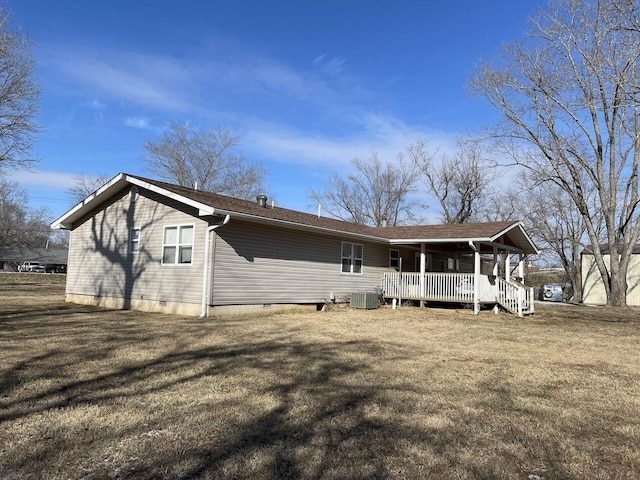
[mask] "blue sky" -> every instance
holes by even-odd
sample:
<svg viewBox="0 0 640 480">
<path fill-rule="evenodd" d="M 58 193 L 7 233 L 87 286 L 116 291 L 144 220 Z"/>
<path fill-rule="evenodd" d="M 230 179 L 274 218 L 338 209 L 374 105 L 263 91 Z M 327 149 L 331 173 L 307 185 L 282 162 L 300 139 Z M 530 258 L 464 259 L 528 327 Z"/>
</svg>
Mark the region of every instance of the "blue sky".
<svg viewBox="0 0 640 480">
<path fill-rule="evenodd" d="M 13 178 L 27 188 L 33 206 L 47 205 L 54 219 L 72 206 L 66 192 L 74 174 L 116 174 L 121 171 L 148 176 L 141 159 L 144 142 L 158 137 L 169 122 L 184 121 L 195 128 L 227 127 L 240 137 L 239 153 L 263 162 L 268 172 L 269 193 L 280 206 L 313 212 L 308 189 L 321 189 L 331 174 L 347 172 L 353 157 L 366 158 L 375 150 L 382 160 L 393 160 L 407 145 L 421 138 L 434 148 L 450 148 L 457 135 L 480 128 L 496 116 L 483 100 L 471 98 L 465 86 L 477 60 L 494 56 L 502 43 L 522 39 L 527 18 L 546 5 L 546 0 L 515 0 L 331 1 L 155 1 L 8 0 L 13 24 L 34 38 L 35 75 L 42 88 L 41 111 L 37 119 L 42 129 L 34 150 L 40 161 L 33 172 L 13 172 Z"/>
</svg>

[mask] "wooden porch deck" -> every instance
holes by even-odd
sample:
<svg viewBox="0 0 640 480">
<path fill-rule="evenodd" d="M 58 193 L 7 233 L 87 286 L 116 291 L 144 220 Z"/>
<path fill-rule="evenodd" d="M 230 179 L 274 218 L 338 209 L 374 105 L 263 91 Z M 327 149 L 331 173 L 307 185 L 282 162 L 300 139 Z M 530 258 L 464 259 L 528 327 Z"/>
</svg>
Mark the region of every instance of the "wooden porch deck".
<svg viewBox="0 0 640 480">
<path fill-rule="evenodd" d="M 431 272 L 423 274 L 410 272 L 406 273 L 389 272 L 384 274 L 382 282 L 383 296 L 387 298 L 402 300 L 431 301 L 476 304 L 476 291 L 475 280 L 476 276 L 472 273 L 439 273 Z M 528 288 L 520 284 L 508 281 L 496 276 L 478 275 L 477 296 L 477 304 L 497 304 L 516 315 L 521 316 L 534 313 L 534 295 L 533 288 Z"/>
</svg>

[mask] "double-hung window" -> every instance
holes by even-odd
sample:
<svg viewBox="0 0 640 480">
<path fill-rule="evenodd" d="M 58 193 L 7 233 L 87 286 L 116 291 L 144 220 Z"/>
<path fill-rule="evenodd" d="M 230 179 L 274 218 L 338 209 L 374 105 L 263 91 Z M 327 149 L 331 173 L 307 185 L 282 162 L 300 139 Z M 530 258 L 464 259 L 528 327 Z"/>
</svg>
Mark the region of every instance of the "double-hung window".
<svg viewBox="0 0 640 480">
<path fill-rule="evenodd" d="M 362 274 L 363 258 L 363 245 L 354 243 L 342 242 L 342 253 L 341 272 L 348 274 Z"/>
<path fill-rule="evenodd" d="M 194 232 L 194 225 L 177 225 L 175 226 L 168 226 L 164 227 L 163 244 L 162 263 L 166 265 L 175 264 L 187 265 L 192 263 Z"/>
<path fill-rule="evenodd" d="M 136 254 L 139 252 L 140 238 L 140 228 L 131 228 L 129 238 L 129 254 Z"/>
</svg>

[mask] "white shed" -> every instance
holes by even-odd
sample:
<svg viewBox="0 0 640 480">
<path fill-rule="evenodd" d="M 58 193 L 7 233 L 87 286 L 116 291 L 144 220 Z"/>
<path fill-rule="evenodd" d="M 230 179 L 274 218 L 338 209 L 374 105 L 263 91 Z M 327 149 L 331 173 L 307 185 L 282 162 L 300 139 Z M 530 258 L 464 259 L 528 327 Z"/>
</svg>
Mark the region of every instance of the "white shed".
<svg viewBox="0 0 640 480">
<path fill-rule="evenodd" d="M 603 305 L 606 304 L 606 295 L 604 286 L 591 248 L 586 248 L 581 255 L 581 267 L 583 291 L 583 304 Z M 627 305 L 632 306 L 640 306 L 640 244 L 634 245 L 634 247 L 627 274 Z M 600 246 L 602 251 L 605 263 L 608 267 L 610 263 L 610 258 L 607 246 Z"/>
</svg>

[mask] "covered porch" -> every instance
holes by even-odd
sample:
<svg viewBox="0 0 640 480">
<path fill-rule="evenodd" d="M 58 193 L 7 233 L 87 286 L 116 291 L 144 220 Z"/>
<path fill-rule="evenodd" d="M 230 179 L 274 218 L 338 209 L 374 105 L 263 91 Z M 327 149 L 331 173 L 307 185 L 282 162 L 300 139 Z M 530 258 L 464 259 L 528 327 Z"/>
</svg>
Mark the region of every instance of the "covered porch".
<svg viewBox="0 0 640 480">
<path fill-rule="evenodd" d="M 383 274 L 382 287 L 384 297 L 399 302 L 407 300 L 419 301 L 421 306 L 426 302 L 452 302 L 472 305 L 474 314 L 478 314 L 482 305 L 493 305 L 497 314 L 499 306 L 520 317 L 534 313 L 534 290 L 524 286 L 525 264 L 528 255 L 538 253 L 537 249 L 519 222 L 496 222 L 492 224 L 476 224 L 441 226 L 438 238 L 421 238 L 410 241 L 403 239 L 392 240 L 391 244 L 408 251 L 415 250 L 415 260 L 407 272 L 403 267 L 403 258 L 401 254 L 396 270 Z M 463 237 L 464 232 L 471 235 Z M 425 233 L 431 233 L 425 228 Z"/>
</svg>

